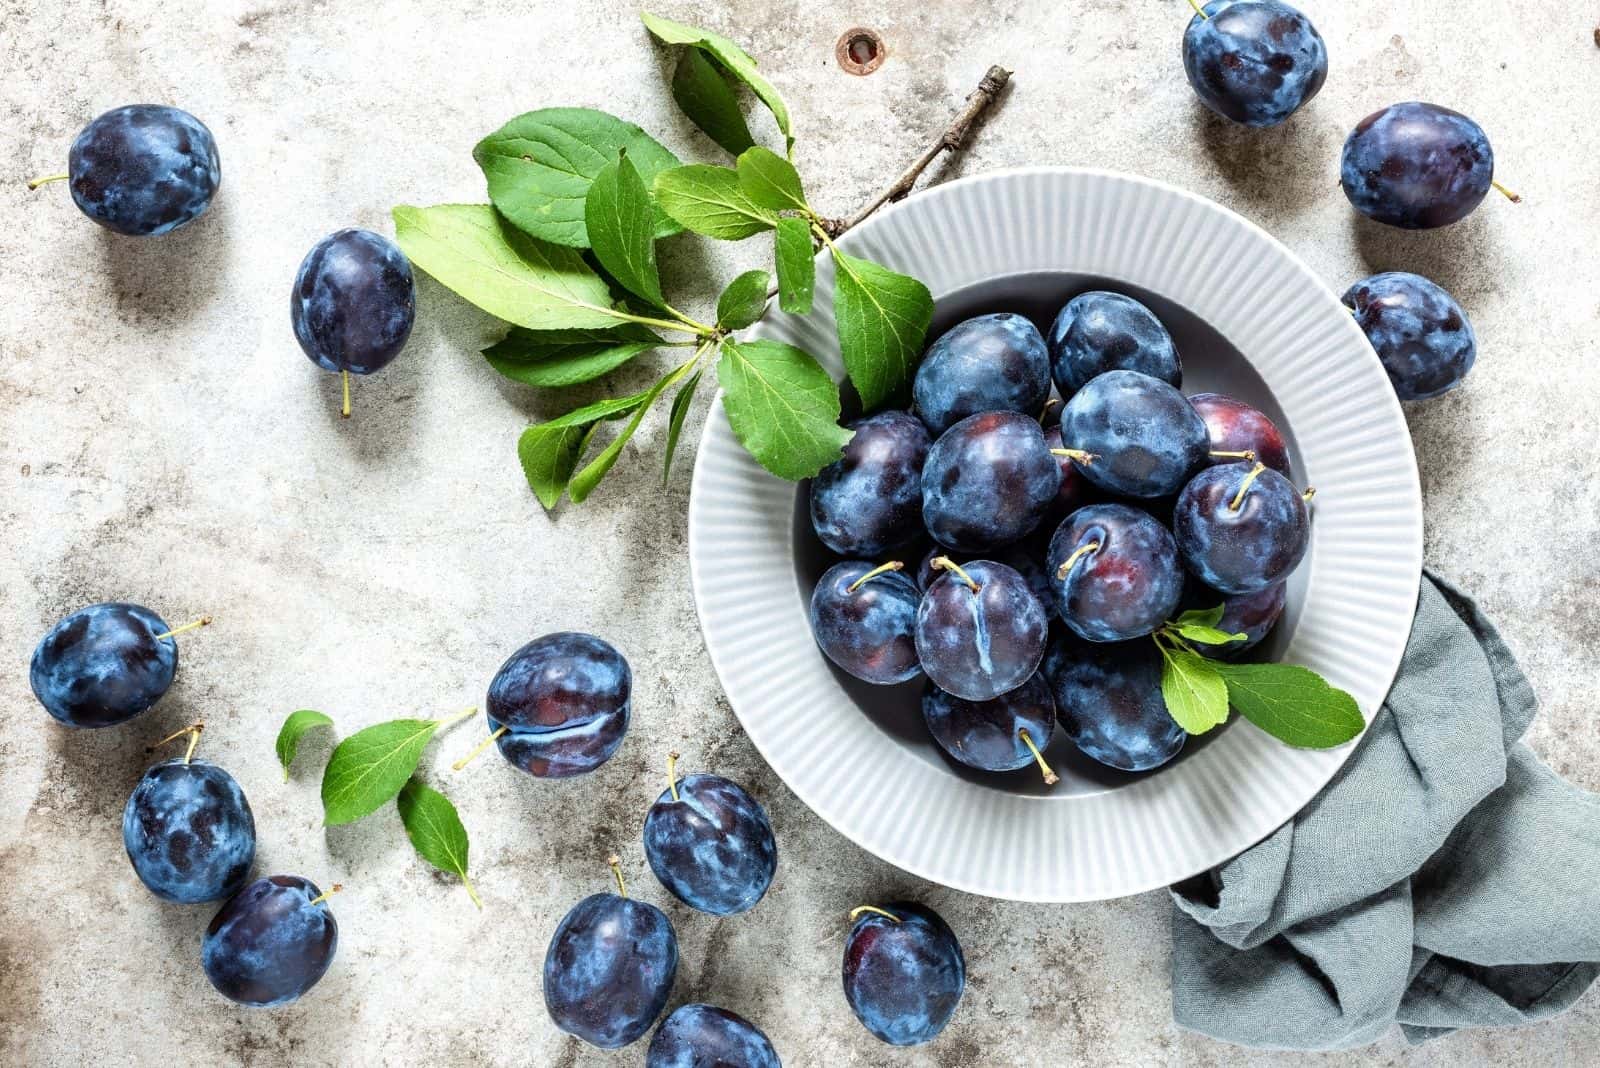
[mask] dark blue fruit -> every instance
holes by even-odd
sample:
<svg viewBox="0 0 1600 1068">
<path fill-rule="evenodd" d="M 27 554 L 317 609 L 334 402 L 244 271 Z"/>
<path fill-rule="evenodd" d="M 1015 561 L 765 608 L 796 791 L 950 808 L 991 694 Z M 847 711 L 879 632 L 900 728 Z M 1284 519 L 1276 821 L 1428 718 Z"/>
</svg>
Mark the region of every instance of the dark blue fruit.
<svg viewBox="0 0 1600 1068">
<path fill-rule="evenodd" d="M 1376 351 L 1401 400 L 1419 400 L 1436 397 L 1458 386 L 1475 364 L 1476 334 L 1463 309 L 1448 292 L 1428 279 L 1405 272 L 1385 272 L 1364 279 L 1351 286 L 1342 297 Z"/>
<path fill-rule="evenodd" d="M 68 175 L 71 194 L 80 211 L 105 228 L 129 236 L 153 236 L 173 231 L 205 213 L 220 183 L 220 159 L 212 134 L 196 117 L 180 109 L 158 105 L 131 105 L 110 110 L 90 122 L 76 137 L 69 152 Z"/>
<path fill-rule="evenodd" d="M 1093 379 L 1066 403 L 1060 433 L 1067 447 L 1089 455 L 1074 457 L 1074 461 L 1090 482 L 1112 493 L 1139 498 L 1154 498 L 1177 492 L 1192 473 L 1206 461 L 1209 449 L 1206 424 L 1188 401 L 1176 388 L 1157 378 L 1129 370 L 1112 370 Z"/>
<path fill-rule="evenodd" d="M 1060 470 L 1045 441 L 1044 432 L 1035 418 L 1016 412 L 987 412 L 962 420 L 939 437 L 929 452 L 922 477 L 922 516 L 928 532 L 942 546 L 965 552 L 981 552 L 1018 542 L 1037 527 L 1056 498 L 1060 485 Z"/>
<path fill-rule="evenodd" d="M 1225 118 L 1253 127 L 1270 127 L 1283 122 L 1321 90 L 1329 68 L 1326 44 L 1308 18 L 1295 8 L 1278 0 L 1211 0 L 1190 22 L 1183 38 L 1183 59 L 1188 80 L 1204 105 Z"/>
<path fill-rule="evenodd" d="M 907 1046 L 929 1042 L 943 1030 L 957 1008 L 965 987 L 965 962 L 959 943 L 949 927 L 933 910 L 913 903 L 893 902 L 881 908 L 859 908 L 852 913 L 854 923 L 845 948 L 842 973 L 846 998 L 858 1019 L 877 1038 L 892 1045 Z"/>
<path fill-rule="evenodd" d="M 931 584 L 916 611 L 915 645 L 924 671 L 938 687 L 967 701 L 986 701 L 1023 685 L 1036 671 L 1047 643 L 1048 615 L 1024 578 L 1016 570 L 992 561 L 978 560 L 961 567 L 945 568 L 949 572 Z"/>
<path fill-rule="evenodd" d="M 171 686 L 177 667 L 177 643 L 173 638 L 157 638 L 171 629 L 158 615 L 143 607 L 125 602 L 90 605 L 67 616 L 47 633 L 34 652 L 30 667 L 30 681 L 34 694 L 49 713 L 66 726 L 77 727 L 103 727 L 118 724 L 149 710 Z"/>
<path fill-rule="evenodd" d="M 1063 397 L 1070 398 L 1096 376 L 1112 370 L 1131 370 L 1147 374 L 1175 386 L 1182 385 L 1181 361 L 1169 333 L 1152 312 L 1138 301 L 1121 294 L 1093 290 L 1073 298 L 1059 312 L 1050 329 L 1049 346 L 1053 378 Z"/>
<path fill-rule="evenodd" d="M 1254 407 L 1236 399 L 1215 393 L 1201 393 L 1189 398 L 1191 404 L 1206 424 L 1211 463 L 1221 463 L 1251 460 L 1263 463 L 1287 477 L 1291 477 L 1291 464 L 1285 440 L 1281 432 L 1271 419 Z"/>
<path fill-rule="evenodd" d="M 505 661 L 491 682 L 487 696 L 487 718 L 502 756 L 516 767 L 540 778 L 561 778 L 585 774 L 600 766 L 616 752 L 628 728 L 631 710 L 631 671 L 626 660 L 612 645 L 590 634 L 558 631 L 528 642 Z"/>
<path fill-rule="evenodd" d="M 704 1004 L 685 1004 L 671 1013 L 658 1029 L 649 1046 L 645 1068 L 782 1068 L 778 1055 L 766 1035 L 744 1018 L 730 1011 Z"/>
<path fill-rule="evenodd" d="M 1363 119 L 1348 137 L 1343 150 L 1340 182 L 1353 207 L 1378 222 L 1408 229 L 1445 227 L 1467 217 L 1481 202 L 1493 185 L 1494 155 L 1485 131 L 1474 121 L 1454 111 L 1427 102 L 1396 103 Z"/>
<path fill-rule="evenodd" d="M 848 424 L 854 435 L 844 448 L 841 458 L 825 467 L 811 482 L 809 502 L 813 529 L 826 548 L 846 557 L 878 557 L 921 534 L 922 472 L 932 440 L 921 420 L 906 412 L 886 411 Z"/>
<path fill-rule="evenodd" d="M 1208 468 L 1197 475 L 1183 491 L 1174 510 L 1173 527 L 1179 552 L 1188 569 L 1206 584 L 1227 594 L 1253 593 L 1284 580 L 1304 556 L 1309 543 L 1309 512 L 1303 497 L 1287 479 L 1263 465 L 1240 463 Z"/>
<path fill-rule="evenodd" d="M 1035 673 L 1022 685 L 991 700 L 974 702 L 954 697 L 929 682 L 922 696 L 922 711 L 931 735 L 944 751 L 961 764 L 984 771 L 999 772 L 1015 771 L 1037 762 L 1049 785 L 1058 780 L 1041 755 L 1054 733 L 1055 709 L 1049 685 L 1041 674 Z"/>
<path fill-rule="evenodd" d="M 1161 691 L 1162 657 L 1154 642 L 1144 639 L 1119 643 L 1090 643 L 1067 634 L 1052 644 L 1043 669 L 1052 686 L 1059 722 L 1066 733 L 1084 754 L 1111 767 L 1130 772 L 1148 771 L 1171 760 L 1183 748 L 1187 734 L 1171 717 Z"/>
<path fill-rule="evenodd" d="M 675 978 L 679 956 L 676 936 L 669 918 L 655 906 L 617 894 L 599 893 L 582 900 L 566 914 L 551 939 L 543 964 L 543 990 L 547 1011 L 558 1028 L 595 1046 L 608 1049 L 624 1047 L 646 1034 L 666 1005 Z"/>
<path fill-rule="evenodd" d="M 291 320 L 296 338 L 307 357 L 327 371 L 367 375 L 382 369 L 399 354 L 411 333 L 415 314 L 415 285 L 409 260 L 395 243 L 378 234 L 358 229 L 343 229 L 324 238 L 313 247 L 299 267 L 291 297 Z"/>
<path fill-rule="evenodd" d="M 917 609 L 922 595 L 913 582 L 897 570 L 881 570 L 869 562 L 847 561 L 830 568 L 815 585 L 810 602 L 810 622 L 815 640 L 828 659 L 852 676 L 870 683 L 884 685 L 906 682 L 922 674 L 914 639 Z"/>
<path fill-rule="evenodd" d="M 214 988 L 235 1002 L 256 1007 L 281 1005 L 298 999 L 320 980 L 333 960 L 338 942 L 338 926 L 322 892 L 311 881 L 291 874 L 262 878 L 246 886 L 226 902 L 212 920 L 203 938 L 202 965 Z"/>
<path fill-rule="evenodd" d="M 1194 650 L 1211 659 L 1226 660 L 1235 659 L 1264 640 L 1282 616 L 1286 605 L 1286 589 L 1282 582 L 1253 593 L 1229 595 L 1202 586 L 1188 593 L 1184 599 L 1198 609 L 1207 610 L 1222 606 L 1224 611 L 1215 628 L 1229 634 L 1244 634 L 1246 639 L 1221 645 L 1194 644 Z"/>
<path fill-rule="evenodd" d="M 777 849 L 771 825 L 762 806 L 736 783 L 717 775 L 699 774 L 675 780 L 650 808 L 642 831 L 646 856 L 652 870 L 667 889 L 687 905 L 704 912 L 724 916 L 749 910 L 763 897 L 772 882 L 777 862 Z"/>
<path fill-rule="evenodd" d="M 1172 616 L 1181 601 L 1185 581 L 1174 538 L 1159 522 L 1143 511 L 1121 504 L 1090 505 L 1074 513 L 1058 529 L 1051 540 L 1046 566 L 1055 586 L 1058 610 L 1064 622 L 1081 637 L 1094 642 L 1124 641 L 1150 634 Z"/>
<path fill-rule="evenodd" d="M 238 782 L 224 769 L 208 762 L 177 759 L 155 764 L 144 773 L 126 803 L 122 823 L 124 845 L 137 875 L 152 892 L 166 900 L 189 904 L 226 898 L 238 890 L 248 877 L 255 856 L 256 837 L 252 811 Z"/>
<path fill-rule="evenodd" d="M 1044 339 L 1031 321 L 1017 314 L 1001 313 L 971 318 L 950 329 L 930 346 L 916 372 L 913 385 L 914 409 L 934 435 L 939 435 L 963 419 L 987 411 L 1013 411 L 1038 416 L 1048 396 L 1050 385 L 1050 362 Z"/>
</svg>

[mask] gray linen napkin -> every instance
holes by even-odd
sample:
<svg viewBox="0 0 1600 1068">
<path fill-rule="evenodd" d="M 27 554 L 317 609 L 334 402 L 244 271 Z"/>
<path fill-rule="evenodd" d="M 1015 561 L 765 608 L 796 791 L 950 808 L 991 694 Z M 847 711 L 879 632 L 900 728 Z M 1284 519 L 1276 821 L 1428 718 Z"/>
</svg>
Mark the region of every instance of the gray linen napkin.
<svg viewBox="0 0 1600 1068">
<path fill-rule="evenodd" d="M 1600 796 L 1577 789 L 1548 770 L 1519 740 L 1536 711 L 1536 699 L 1510 652 L 1470 599 L 1432 574 L 1425 574 L 1409 644 L 1390 694 L 1358 750 L 1325 790 L 1279 831 L 1219 868 L 1173 887 L 1173 1014 L 1179 1026 L 1239 1045 L 1291 1049 L 1335 1049 L 1370 1043 L 1396 1023 L 1417 1043 L 1461 1028 L 1522 1024 L 1553 1016 L 1573 1004 L 1600 971 Z"/>
</svg>

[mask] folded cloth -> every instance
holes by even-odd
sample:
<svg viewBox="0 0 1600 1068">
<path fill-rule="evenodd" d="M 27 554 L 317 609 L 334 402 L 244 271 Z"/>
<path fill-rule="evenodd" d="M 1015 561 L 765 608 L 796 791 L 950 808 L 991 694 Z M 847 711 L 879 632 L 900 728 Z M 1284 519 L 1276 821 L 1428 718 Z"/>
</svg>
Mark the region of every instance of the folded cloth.
<svg viewBox="0 0 1600 1068">
<path fill-rule="evenodd" d="M 1359 748 L 1323 792 L 1273 835 L 1215 870 L 1173 887 L 1172 1013 L 1181 1027 L 1244 1046 L 1308 1050 L 1342 1048 L 1373 1042 L 1396 1022 L 1417 1043 L 1462 1028 L 1520 1024 L 1547 1018 L 1571 1006 L 1600 972 L 1600 796 L 1579 790 L 1549 771 L 1519 740 L 1535 713 L 1537 700 L 1506 645 L 1470 599 L 1431 574 L 1424 574 L 1412 633 L 1395 682 Z"/>
</svg>

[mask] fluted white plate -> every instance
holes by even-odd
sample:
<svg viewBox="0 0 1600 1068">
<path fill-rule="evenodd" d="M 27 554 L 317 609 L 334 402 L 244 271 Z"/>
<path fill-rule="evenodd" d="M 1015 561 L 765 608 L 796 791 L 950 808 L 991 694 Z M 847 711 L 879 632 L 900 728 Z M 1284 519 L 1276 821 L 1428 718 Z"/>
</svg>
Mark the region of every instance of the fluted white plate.
<svg viewBox="0 0 1600 1068">
<path fill-rule="evenodd" d="M 1273 655 L 1310 667 L 1353 695 L 1370 721 L 1394 677 L 1412 621 L 1421 562 L 1422 526 L 1418 475 L 1406 424 L 1379 360 L 1333 292 L 1284 246 L 1247 220 L 1198 196 L 1140 177 L 1078 169 L 1030 168 L 958 180 L 924 192 L 872 218 L 840 242 L 847 250 L 923 279 L 941 305 L 937 327 L 981 311 L 1011 307 L 1039 317 L 1077 291 L 1108 286 L 1149 300 L 1174 333 L 1185 363 L 1186 390 L 1223 389 L 1268 409 L 1290 435 L 1297 480 L 1317 486 L 1311 550 L 1292 581 L 1289 610 L 1274 640 Z M 1052 792 L 1030 773 L 980 777 L 946 761 L 916 721 L 916 685 L 882 690 L 855 684 L 830 666 L 811 639 L 805 607 L 821 561 L 797 512 L 797 487 L 768 475 L 740 448 L 718 403 L 705 426 L 694 473 L 689 522 L 692 584 L 709 653 L 732 706 L 755 745 L 792 790 L 840 833 L 900 868 L 953 888 L 1001 898 L 1062 902 L 1111 898 L 1160 887 L 1217 865 L 1267 835 L 1308 803 L 1353 750 L 1303 751 L 1284 746 L 1238 717 L 1155 773 L 1136 778 L 1097 768 L 1058 736 L 1048 754 L 1065 774 Z M 820 257 L 814 312 L 805 318 L 771 314 L 757 332 L 804 347 L 843 378 L 831 314 L 832 266 Z"/>
</svg>

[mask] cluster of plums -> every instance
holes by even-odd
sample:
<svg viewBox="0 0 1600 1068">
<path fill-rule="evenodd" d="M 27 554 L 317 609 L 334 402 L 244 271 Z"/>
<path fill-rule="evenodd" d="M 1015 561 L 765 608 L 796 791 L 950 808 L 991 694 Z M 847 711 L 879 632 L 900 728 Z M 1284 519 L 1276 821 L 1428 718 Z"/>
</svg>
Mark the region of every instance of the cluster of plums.
<svg viewBox="0 0 1600 1068">
<path fill-rule="evenodd" d="M 149 890 L 164 900 L 184 904 L 224 901 L 204 934 L 201 951 L 202 968 L 217 990 L 234 1001 L 251 1006 L 279 1005 L 300 997 L 322 977 L 337 951 L 338 929 L 325 894 L 312 881 L 296 875 L 275 875 L 248 882 L 256 853 L 256 831 L 251 808 L 238 782 L 221 766 L 192 758 L 202 727 L 198 723 L 164 741 L 190 736 L 186 755 L 150 766 L 135 786 L 123 812 L 123 840 L 134 871 Z M 152 708 L 173 684 L 179 658 L 175 635 L 209 620 L 173 629 L 148 608 L 126 603 L 102 603 L 83 608 L 65 617 L 44 636 L 31 658 L 30 682 L 37 699 L 58 722 L 73 728 L 103 728 L 127 722 Z"/>
<path fill-rule="evenodd" d="M 67 180 L 74 202 L 89 218 L 113 232 L 146 238 L 170 233 L 205 213 L 221 184 L 220 157 L 211 131 L 189 112 L 165 105 L 129 105 L 110 110 L 91 121 L 77 136 L 69 151 L 67 173 L 31 182 L 30 187 L 60 179 Z M 308 358 L 326 370 L 359 376 L 374 373 L 389 364 L 405 346 L 415 319 L 415 287 L 409 260 L 395 243 L 382 235 L 359 229 L 342 229 L 320 240 L 305 257 L 297 273 L 291 298 L 291 320 L 294 334 Z M 342 414 L 349 415 L 348 376 Z"/>
<path fill-rule="evenodd" d="M 842 457 L 812 480 L 809 503 L 813 529 L 824 546 L 846 559 L 829 568 L 811 592 L 810 620 L 818 646 L 839 668 L 866 682 L 891 685 L 926 677 L 921 706 L 931 736 L 952 759 L 975 769 L 1000 773 L 1038 764 L 1049 783 L 1057 780 L 1042 755 L 1059 725 L 1085 755 L 1122 771 L 1149 771 L 1174 757 L 1185 741 L 1162 696 L 1160 651 L 1148 638 L 1184 607 L 1223 607 L 1222 629 L 1247 636 L 1212 653 L 1231 657 L 1261 642 L 1284 610 L 1283 582 L 1306 553 L 1310 530 L 1306 497 L 1293 485 L 1286 441 L 1267 415 L 1219 394 L 1182 395 L 1180 355 L 1165 327 L 1144 305 L 1122 294 L 1092 290 L 1064 305 L 1046 337 L 1026 318 L 1008 313 L 979 316 L 956 325 L 932 344 L 915 374 L 912 411 L 883 411 L 858 420 Z M 921 557 L 913 571 L 884 556 L 909 551 Z M 1065 402 L 1048 399 L 1053 385 Z"/>
</svg>

